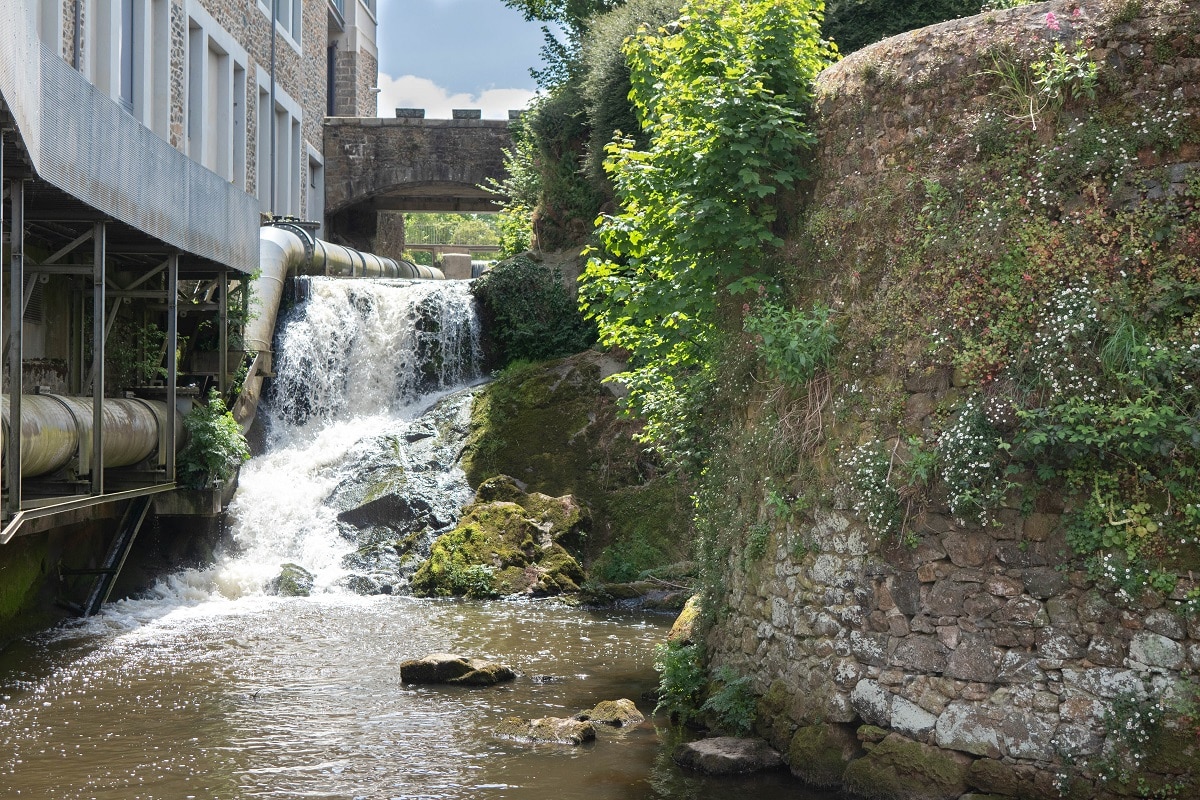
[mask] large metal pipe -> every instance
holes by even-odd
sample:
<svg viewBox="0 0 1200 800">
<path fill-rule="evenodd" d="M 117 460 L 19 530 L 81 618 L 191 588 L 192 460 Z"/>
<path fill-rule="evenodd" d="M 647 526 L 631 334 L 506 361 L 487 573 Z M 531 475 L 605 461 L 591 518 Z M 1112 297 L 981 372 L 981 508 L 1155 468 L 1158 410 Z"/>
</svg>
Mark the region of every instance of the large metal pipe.
<svg viewBox="0 0 1200 800">
<path fill-rule="evenodd" d="M 244 431 L 248 429 L 255 415 L 264 377 L 271 372 L 271 346 L 285 279 L 289 273 L 328 276 L 444 280 L 441 270 L 367 253 L 318 239 L 302 226 L 290 221 L 278 221 L 260 228 L 259 275 L 252 284 L 252 292 L 258 303 L 257 315 L 246 324 L 243 337 L 248 350 L 256 353 L 243 384 L 243 388 L 233 408 L 233 415 Z"/>
<path fill-rule="evenodd" d="M 21 476 L 30 477 L 56 472 L 75 459 L 77 475 L 90 474 L 94 415 L 91 397 L 74 397 L 44 393 L 23 396 L 21 404 Z M 106 398 L 103 406 L 102 421 L 104 464 L 106 468 L 132 466 L 154 455 L 166 442 L 167 408 L 164 402 L 127 398 Z M 7 395 L 0 399 L 5 444 L 11 443 L 10 399 Z M 173 413 L 177 442 L 183 433 L 182 417 Z"/>
</svg>

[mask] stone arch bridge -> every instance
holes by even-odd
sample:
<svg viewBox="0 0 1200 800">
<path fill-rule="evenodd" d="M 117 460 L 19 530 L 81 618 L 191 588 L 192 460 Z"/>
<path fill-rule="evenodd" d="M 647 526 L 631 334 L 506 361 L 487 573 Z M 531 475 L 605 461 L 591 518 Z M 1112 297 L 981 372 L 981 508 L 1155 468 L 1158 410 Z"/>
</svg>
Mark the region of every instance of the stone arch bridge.
<svg viewBox="0 0 1200 800">
<path fill-rule="evenodd" d="M 501 180 L 506 174 L 503 150 L 513 147 L 509 120 L 480 120 L 475 113 L 455 112 L 454 119 L 427 119 L 417 116 L 390 118 L 327 117 L 324 124 L 326 237 L 357 248 L 378 252 L 376 238 L 380 236 L 380 212 L 497 212 L 496 197 L 478 187 L 491 179 Z"/>
</svg>

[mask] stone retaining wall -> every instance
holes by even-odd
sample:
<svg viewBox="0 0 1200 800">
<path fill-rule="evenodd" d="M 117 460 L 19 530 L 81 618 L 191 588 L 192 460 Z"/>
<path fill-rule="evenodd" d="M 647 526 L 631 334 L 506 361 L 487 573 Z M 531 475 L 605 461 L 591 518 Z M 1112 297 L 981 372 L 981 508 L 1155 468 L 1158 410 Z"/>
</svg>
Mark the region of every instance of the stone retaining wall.
<svg viewBox="0 0 1200 800">
<path fill-rule="evenodd" d="M 1115 699 L 1165 691 L 1185 673 L 1200 670 L 1200 622 L 1180 616 L 1161 595 L 1126 602 L 1094 586 L 1065 541 L 1060 498 L 1042 496 L 1030 508 L 1002 508 L 993 528 L 961 524 L 943 510 L 933 509 L 915 529 L 917 545 L 880 541 L 836 501 L 773 534 L 766 556 L 747 568 L 741 553 L 731 555 L 727 571 L 727 604 L 706 641 L 713 666 L 727 665 L 752 677 L 764 700 L 763 734 L 790 755 L 792 770 L 817 786 L 845 788 L 874 797 L 957 797 L 971 790 L 1015 797 L 1100 796 L 1115 789 L 1062 780 L 1072 764 L 1100 754 L 1105 743 L 1105 718 Z M 1161 8 L 1055 2 L 982 15 L 906 34 L 856 53 L 825 72 L 818 83 L 820 141 L 814 202 L 829 207 L 868 199 L 909 176 L 913 163 L 934 139 L 968 157 L 970 121 L 994 100 L 963 90 L 1001 48 L 1028 53 L 1054 13 L 1062 41 L 1085 40 L 1113 86 L 1143 107 L 1168 91 L 1200 117 L 1200 16 L 1195 3 L 1175 3 Z M 1195 736 L 1183 748 L 1155 747 L 1142 767 L 1154 786 L 1180 781 L 1184 797 L 1198 791 Z M 905 423 L 921 427 L 941 400 L 959 391 L 949 369 L 913 375 L 906 383 Z M 1200 150 L 1191 142 L 1172 157 L 1180 180 L 1200 162 Z M 1144 166 L 1161 166 L 1161 156 L 1142 152 Z M 1195 584 L 1183 581 L 1175 600 Z"/>
</svg>

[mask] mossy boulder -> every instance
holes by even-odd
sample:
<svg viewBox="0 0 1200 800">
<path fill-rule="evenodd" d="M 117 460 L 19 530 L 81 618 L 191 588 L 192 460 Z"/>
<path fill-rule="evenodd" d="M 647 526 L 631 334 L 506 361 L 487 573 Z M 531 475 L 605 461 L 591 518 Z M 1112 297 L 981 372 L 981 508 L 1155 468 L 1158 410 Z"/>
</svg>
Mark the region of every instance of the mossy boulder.
<svg viewBox="0 0 1200 800">
<path fill-rule="evenodd" d="M 853 761 L 845 768 L 842 787 L 851 793 L 870 800 L 956 800 L 968 790 L 967 776 L 972 758 L 959 753 L 944 750 L 905 738 L 897 734 L 889 734 L 863 757 Z"/>
<path fill-rule="evenodd" d="M 514 679 L 516 674 L 509 666 L 454 654 L 442 653 L 433 653 L 420 658 L 404 661 L 399 666 L 401 680 L 406 683 L 423 684 L 442 684 L 472 686 L 488 686 Z"/>
<path fill-rule="evenodd" d="M 815 725 L 800 727 L 792 737 L 787 756 L 792 773 L 811 786 L 822 789 L 835 789 L 841 787 L 844 773 L 848 762 L 862 755 L 863 751 L 853 730 L 847 726 L 837 725 Z"/>
<path fill-rule="evenodd" d="M 475 502 L 465 508 L 457 527 L 439 538 L 433 545 L 429 559 L 418 568 L 412 580 L 412 589 L 417 595 L 487 597 L 517 594 L 549 595 L 577 591 L 584 577 L 582 566 L 558 540 L 581 536 L 589 520 L 588 511 L 571 496 L 551 497 L 536 492 L 526 493 L 515 480 L 507 476 L 497 476 L 482 483 Z"/>
<path fill-rule="evenodd" d="M 613 701 L 601 701 L 592 709 L 576 715 L 575 719 L 618 728 L 625 727 L 634 727 L 644 722 L 646 717 L 637 709 L 635 702 L 626 698 Z"/>
<path fill-rule="evenodd" d="M 713 737 L 679 745 L 673 752 L 672 758 L 680 766 L 710 775 L 734 775 L 779 768 L 784 764 L 780 754 L 765 741 L 757 738 Z"/>
<path fill-rule="evenodd" d="M 314 583 L 314 576 L 302 567 L 293 563 L 286 563 L 281 566 L 280 574 L 269 582 L 266 590 L 268 594 L 283 596 L 310 596 Z"/>
<path fill-rule="evenodd" d="M 493 731 L 498 737 L 529 743 L 552 743 L 574 745 L 579 745 L 596 739 L 596 731 L 592 723 L 568 718 L 544 718 L 525 720 L 515 717 L 509 717 L 501 721 Z"/>
<path fill-rule="evenodd" d="M 634 438 L 641 428 L 638 422 L 619 415 L 614 385 L 603 382 L 605 377 L 624 368 L 622 363 L 602 353 L 588 351 L 565 359 L 510 366 L 478 393 L 471 415 L 470 434 L 461 462 L 471 485 L 482 489 L 484 480 L 502 473 L 523 481 L 526 490 L 554 497 L 570 494 L 592 511 L 592 521 L 586 541 L 563 543 L 577 553 L 593 578 L 606 583 L 632 581 L 647 570 L 686 559 L 690 554 L 691 488 L 681 480 L 662 473 L 652 452 Z"/>
<path fill-rule="evenodd" d="M 692 595 L 687 601 L 674 622 L 667 636 L 667 642 L 676 642 L 682 645 L 693 643 L 697 623 L 699 619 L 701 608 L 699 595 Z"/>
</svg>

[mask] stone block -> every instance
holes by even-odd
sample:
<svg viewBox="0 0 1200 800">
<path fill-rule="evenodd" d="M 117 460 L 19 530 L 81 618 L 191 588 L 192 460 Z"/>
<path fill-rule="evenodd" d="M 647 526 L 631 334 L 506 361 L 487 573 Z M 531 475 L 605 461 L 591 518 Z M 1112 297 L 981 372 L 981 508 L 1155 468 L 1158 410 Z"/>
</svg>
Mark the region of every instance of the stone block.
<svg viewBox="0 0 1200 800">
<path fill-rule="evenodd" d="M 1085 645 L 1074 635 L 1056 626 L 1048 626 L 1038 630 L 1035 635 L 1035 641 L 1038 653 L 1041 658 L 1059 660 L 1070 660 L 1082 658 L 1086 652 Z"/>
<path fill-rule="evenodd" d="M 949 752 L 892 733 L 875 745 L 867 755 L 854 761 L 846 768 L 843 784 L 845 790 L 856 795 L 884 800 L 957 800 L 967 789 L 967 775 L 970 759 L 957 753 Z"/>
<path fill-rule="evenodd" d="M 888 662 L 888 638 L 885 634 L 850 631 L 850 637 L 851 650 L 854 656 L 864 663 L 873 666 L 885 666 Z"/>
<path fill-rule="evenodd" d="M 961 533 L 949 533 L 943 536 L 941 541 L 952 563 L 960 567 L 980 567 L 986 562 L 991 551 L 994 541 L 991 537 L 984 533 L 976 531 Z"/>
<path fill-rule="evenodd" d="M 966 599 L 974 590 L 974 585 L 943 579 L 936 582 L 926 597 L 924 607 L 925 612 L 935 616 L 956 615 L 961 613 Z"/>
<path fill-rule="evenodd" d="M 1122 665 L 1126 656 L 1126 647 L 1125 642 L 1115 636 L 1097 635 L 1091 638 L 1086 656 L 1089 661 L 1096 665 L 1113 667 Z"/>
<path fill-rule="evenodd" d="M 933 673 L 941 673 L 945 671 L 948 650 L 935 636 L 924 634 L 913 634 L 900 640 L 892 653 L 891 664 L 916 672 Z"/>
<path fill-rule="evenodd" d="M 405 119 L 424 119 L 426 112 L 426 110 L 422 108 L 395 108 L 395 117 Z"/>
<path fill-rule="evenodd" d="M 975 703 L 956 702 L 951 704 L 939 715 L 935 730 L 936 744 L 943 749 L 956 750 L 990 758 L 997 758 L 1001 756 L 1000 733 L 995 722 Z"/>
<path fill-rule="evenodd" d="M 865 753 L 853 729 L 848 726 L 836 725 L 817 725 L 798 728 L 792 739 L 786 755 L 792 773 L 809 785 L 819 789 L 837 789 L 841 787 L 846 764 Z"/>
<path fill-rule="evenodd" d="M 934 730 L 938 717 L 924 709 L 919 705 L 903 697 L 895 696 L 892 701 L 891 710 L 891 728 L 908 737 L 918 740 L 923 740 Z"/>
<path fill-rule="evenodd" d="M 1183 666 L 1185 654 L 1184 649 L 1180 643 L 1160 634 L 1149 631 L 1140 631 L 1133 636 L 1129 646 L 1129 660 L 1132 665 L 1139 665 L 1143 667 L 1175 670 Z"/>
<path fill-rule="evenodd" d="M 882 727 L 890 727 L 891 721 L 891 707 L 894 696 L 890 691 L 875 680 L 865 679 L 859 681 L 850 694 L 850 702 L 852 707 L 865 722 Z"/>
<path fill-rule="evenodd" d="M 1043 600 L 1062 593 L 1069 585 L 1068 576 L 1056 569 L 1049 567 L 1033 567 L 1022 571 L 1022 577 L 1027 593 L 1036 598 Z"/>
<path fill-rule="evenodd" d="M 452 109 L 452 119 L 459 120 L 474 120 L 481 119 L 481 109 Z"/>
<path fill-rule="evenodd" d="M 990 683 L 995 681 L 997 674 L 997 665 L 991 636 L 979 634 L 970 634 L 961 636 L 958 647 L 948 656 L 945 672 L 945 676 L 961 680 Z"/>
<path fill-rule="evenodd" d="M 1187 638 L 1187 633 L 1184 622 L 1179 615 L 1167 609 L 1161 608 L 1153 610 L 1146 614 L 1144 621 L 1146 629 L 1153 632 L 1172 639 L 1179 640 Z"/>
</svg>

